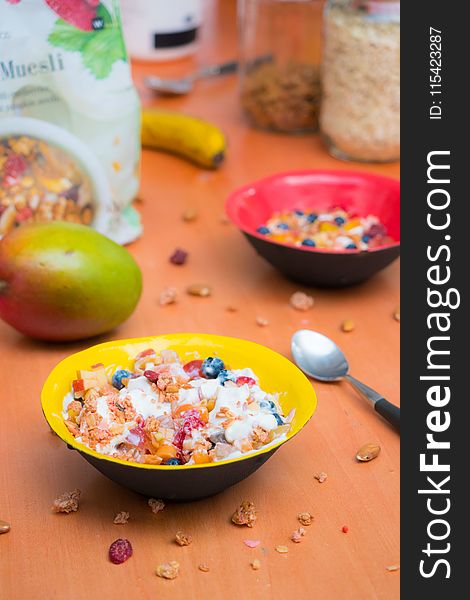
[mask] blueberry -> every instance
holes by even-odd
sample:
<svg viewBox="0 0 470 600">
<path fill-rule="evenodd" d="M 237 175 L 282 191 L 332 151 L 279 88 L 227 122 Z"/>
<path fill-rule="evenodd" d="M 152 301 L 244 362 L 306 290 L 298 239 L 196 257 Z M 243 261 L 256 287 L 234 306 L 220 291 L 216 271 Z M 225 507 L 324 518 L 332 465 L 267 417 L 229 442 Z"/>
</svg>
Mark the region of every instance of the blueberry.
<svg viewBox="0 0 470 600">
<path fill-rule="evenodd" d="M 346 246 L 346 249 L 355 249 L 358 247 L 353 243 L 351 243 Z"/>
<path fill-rule="evenodd" d="M 263 409 L 271 410 L 270 402 L 265 400 L 263 400 L 259 402 L 259 405 L 262 410 Z"/>
<path fill-rule="evenodd" d="M 164 465 L 168 465 L 172 466 L 179 465 L 181 464 L 179 459 L 177 458 L 170 458 L 163 462 Z"/>
<path fill-rule="evenodd" d="M 370 236 L 368 235 L 364 235 L 362 238 L 362 242 L 367 243 L 370 241 Z"/>
<path fill-rule="evenodd" d="M 224 385 L 226 381 L 231 380 L 233 380 L 232 379 L 231 375 L 227 369 L 223 369 L 219 372 L 218 377 L 218 378 L 221 384 Z"/>
<path fill-rule="evenodd" d="M 112 384 L 115 388 L 119 390 L 123 388 L 124 386 L 122 382 L 123 377 L 124 378 L 128 378 L 132 375 L 129 371 L 122 369 L 116 370 L 112 377 Z"/>
<path fill-rule="evenodd" d="M 318 218 L 317 214 L 313 213 L 310 213 L 307 217 L 307 221 L 310 223 L 314 223 L 317 219 Z"/>
<path fill-rule="evenodd" d="M 261 226 L 256 230 L 258 233 L 265 234 L 269 234 L 270 232 L 269 228 L 265 226 Z"/>
<path fill-rule="evenodd" d="M 217 378 L 221 371 L 225 370 L 225 365 L 221 359 L 216 357 L 208 357 L 202 362 L 201 370 L 204 376 L 209 379 L 213 379 Z"/>
<path fill-rule="evenodd" d="M 315 242 L 311 239 L 307 239 L 309 238 L 302 240 L 302 246 L 313 247 L 317 246 L 316 245 Z"/>
<path fill-rule="evenodd" d="M 284 422 L 282 418 L 278 413 L 274 412 L 273 415 L 275 418 L 277 422 L 278 427 L 279 426 L 284 424 Z"/>
<path fill-rule="evenodd" d="M 344 224 L 346 222 L 344 218 L 339 216 L 334 219 L 334 220 L 336 224 L 340 226 Z"/>
<path fill-rule="evenodd" d="M 295 210 L 294 213 L 295 211 L 295 215 L 299 216 L 303 216 L 304 215 L 304 211 L 300 210 Z"/>
<path fill-rule="evenodd" d="M 280 223 L 278 226 L 279 229 L 284 230 L 289 230 L 289 225 L 286 223 Z"/>
</svg>

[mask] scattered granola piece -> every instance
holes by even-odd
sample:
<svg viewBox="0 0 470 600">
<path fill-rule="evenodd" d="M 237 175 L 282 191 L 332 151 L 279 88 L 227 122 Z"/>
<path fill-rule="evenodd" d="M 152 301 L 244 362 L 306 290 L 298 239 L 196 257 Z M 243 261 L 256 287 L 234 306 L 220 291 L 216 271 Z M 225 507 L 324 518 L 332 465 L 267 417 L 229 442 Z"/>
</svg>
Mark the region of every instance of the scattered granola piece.
<svg viewBox="0 0 470 600">
<path fill-rule="evenodd" d="M 356 455 L 356 459 L 361 462 L 368 462 L 372 460 L 378 456 L 380 452 L 381 448 L 378 444 L 374 443 L 367 443 L 358 450 Z"/>
<path fill-rule="evenodd" d="M 126 524 L 128 521 L 130 516 L 129 512 L 123 511 L 119 511 L 115 516 L 113 522 L 115 524 Z"/>
<path fill-rule="evenodd" d="M 355 329 L 355 325 L 354 321 L 350 320 L 344 320 L 341 325 L 341 330 L 346 333 L 351 332 Z"/>
<path fill-rule="evenodd" d="M 188 286 L 187 289 L 187 293 L 190 295 L 202 297 L 207 297 L 212 294 L 212 290 L 210 286 L 206 284 L 202 283 L 196 283 Z"/>
<path fill-rule="evenodd" d="M 187 546 L 191 544 L 192 542 L 192 538 L 191 536 L 186 534 L 181 531 L 177 531 L 175 536 L 175 540 L 178 545 L 183 546 Z"/>
<path fill-rule="evenodd" d="M 0 521 L 0 535 L 9 531 L 11 526 L 10 525 L 8 522 L 1 520 Z"/>
<path fill-rule="evenodd" d="M 176 248 L 172 255 L 170 257 L 169 261 L 173 264 L 177 265 L 181 265 L 185 264 L 186 261 L 188 256 L 188 252 L 180 248 Z"/>
<path fill-rule="evenodd" d="M 400 565 L 390 565 L 386 567 L 386 570 L 391 572 L 398 571 L 400 569 Z"/>
<path fill-rule="evenodd" d="M 176 561 L 171 561 L 171 562 L 158 565 L 156 572 L 156 576 L 167 579 L 174 579 L 179 575 L 179 570 L 180 564 Z"/>
<path fill-rule="evenodd" d="M 342 532 L 346 534 L 347 532 L 348 534 L 349 529 L 350 528 L 346 525 L 345 524 L 342 528 Z"/>
<path fill-rule="evenodd" d="M 298 514 L 297 518 L 301 525 L 304 526 L 310 526 L 313 521 L 314 517 L 308 512 L 302 512 Z"/>
<path fill-rule="evenodd" d="M 127 560 L 132 556 L 133 552 L 132 546 L 128 539 L 116 539 L 111 545 L 109 549 L 109 558 L 112 563 L 117 564 L 121 564 Z"/>
<path fill-rule="evenodd" d="M 261 563 L 259 559 L 255 559 L 251 561 L 250 564 L 253 570 L 259 570 L 261 566 Z"/>
<path fill-rule="evenodd" d="M 256 324 L 261 327 L 265 327 L 269 325 L 269 321 L 265 318 L 260 316 L 257 316 L 256 319 Z"/>
<path fill-rule="evenodd" d="M 393 316 L 396 321 L 400 322 L 400 306 L 398 306 L 394 311 Z"/>
<path fill-rule="evenodd" d="M 327 478 L 328 477 L 326 473 L 324 472 L 320 472 L 316 474 L 315 473 L 314 477 L 319 483 L 323 483 Z"/>
<path fill-rule="evenodd" d="M 281 545 L 277 545 L 275 548 L 275 549 L 278 553 L 285 554 L 289 552 L 289 550 L 287 546 Z"/>
<path fill-rule="evenodd" d="M 308 295 L 303 292 L 298 291 L 291 295 L 289 302 L 291 306 L 295 309 L 301 311 L 307 311 L 314 305 L 314 298 Z"/>
<path fill-rule="evenodd" d="M 52 511 L 56 513 L 67 513 L 74 512 L 78 511 L 81 492 L 78 488 L 70 492 L 66 492 L 54 500 L 52 507 Z"/>
<path fill-rule="evenodd" d="M 200 564 L 199 566 L 198 564 L 198 569 L 203 572 L 208 572 L 210 570 L 208 565 L 206 564 Z"/>
<path fill-rule="evenodd" d="M 165 505 L 163 501 L 160 499 L 158 499 L 151 498 L 148 500 L 148 504 L 154 514 L 156 514 L 164 509 Z"/>
<path fill-rule="evenodd" d="M 184 222 L 192 222 L 196 220 L 197 220 L 198 216 L 197 210 L 193 209 L 188 209 L 183 212 L 183 213 L 181 217 Z"/>
<path fill-rule="evenodd" d="M 236 510 L 233 514 L 231 519 L 234 524 L 241 525 L 245 525 L 252 528 L 257 519 L 257 513 L 255 507 L 253 503 L 245 500 Z"/>
<path fill-rule="evenodd" d="M 258 546 L 261 542 L 260 540 L 243 540 L 243 543 L 247 546 L 251 548 L 254 548 Z"/>
<path fill-rule="evenodd" d="M 159 299 L 159 304 L 162 306 L 175 303 L 177 300 L 177 291 L 175 288 L 171 287 L 166 287 L 168 288 L 164 288 L 160 294 Z"/>
<path fill-rule="evenodd" d="M 296 543 L 300 543 L 302 537 L 306 535 L 306 530 L 302 527 L 300 527 L 291 534 L 291 540 Z"/>
</svg>

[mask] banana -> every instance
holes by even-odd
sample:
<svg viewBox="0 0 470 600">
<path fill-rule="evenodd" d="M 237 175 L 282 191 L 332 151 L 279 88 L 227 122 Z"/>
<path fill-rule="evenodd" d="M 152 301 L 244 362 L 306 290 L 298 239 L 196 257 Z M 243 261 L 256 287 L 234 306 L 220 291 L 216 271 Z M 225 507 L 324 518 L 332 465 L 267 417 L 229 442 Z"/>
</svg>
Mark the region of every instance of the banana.
<svg viewBox="0 0 470 600">
<path fill-rule="evenodd" d="M 153 149 L 158 149 L 179 155 L 205 168 L 216 168 L 224 161 L 226 146 L 226 138 L 219 128 L 209 122 L 181 113 L 151 109 L 142 110 L 141 135 L 142 146 Z"/>
</svg>

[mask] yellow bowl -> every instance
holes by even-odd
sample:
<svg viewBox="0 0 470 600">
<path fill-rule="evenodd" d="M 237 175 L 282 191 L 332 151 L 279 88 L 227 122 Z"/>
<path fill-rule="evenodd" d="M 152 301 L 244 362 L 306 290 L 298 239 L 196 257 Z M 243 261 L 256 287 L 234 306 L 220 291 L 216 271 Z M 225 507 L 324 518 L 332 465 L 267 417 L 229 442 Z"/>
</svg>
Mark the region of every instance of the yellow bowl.
<svg viewBox="0 0 470 600">
<path fill-rule="evenodd" d="M 179 333 L 167 335 L 121 340 L 103 343 L 74 354 L 61 361 L 52 371 L 45 382 L 41 395 L 42 410 L 51 428 L 70 448 L 74 448 L 89 462 L 101 472 L 119 484 L 146 495 L 175 500 L 191 500 L 210 496 L 240 481 L 255 471 L 283 444 L 299 432 L 313 415 L 317 402 L 314 390 L 310 382 L 291 361 L 270 349 L 250 341 L 229 337 L 205 334 Z M 152 348 L 158 352 L 167 349 L 175 350 L 184 362 L 200 357 L 217 356 L 232 368 L 251 367 L 259 378 L 260 387 L 268 392 L 280 392 L 279 399 L 285 415 L 295 408 L 291 429 L 285 438 L 265 448 L 237 458 L 204 464 L 180 466 L 152 465 L 133 463 L 101 454 L 90 449 L 76 440 L 66 427 L 62 415 L 63 398 L 71 390 L 71 383 L 79 369 L 86 369 L 97 363 L 103 363 L 110 374 L 117 368 L 130 368 L 135 355 L 148 348 Z"/>
</svg>

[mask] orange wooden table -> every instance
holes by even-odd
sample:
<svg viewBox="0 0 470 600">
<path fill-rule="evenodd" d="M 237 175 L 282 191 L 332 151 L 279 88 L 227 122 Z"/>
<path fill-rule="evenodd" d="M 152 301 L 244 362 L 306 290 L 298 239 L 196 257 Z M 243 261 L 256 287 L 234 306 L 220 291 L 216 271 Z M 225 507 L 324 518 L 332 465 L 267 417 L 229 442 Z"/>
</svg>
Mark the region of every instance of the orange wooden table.
<svg viewBox="0 0 470 600">
<path fill-rule="evenodd" d="M 11 532 L 0 536 L 0 599 L 80 600 L 221 598 L 234 599 L 283 598 L 339 600 L 398 599 L 400 575 L 385 568 L 399 563 L 399 438 L 347 384 L 315 384 L 319 401 L 316 415 L 297 438 L 280 449 L 262 469 L 240 484 L 215 497 L 197 503 L 168 505 L 163 512 L 153 516 L 141 497 L 109 481 L 50 433 L 40 409 L 39 396 L 44 379 L 57 361 L 88 344 L 46 345 L 28 340 L 0 322 L 1 383 L 0 388 L 0 518 L 11 523 Z M 279 170 L 321 167 L 351 169 L 359 166 L 330 159 L 318 137 L 286 137 L 257 132 L 246 127 L 239 112 L 234 76 L 198 83 L 195 93 L 183 99 L 161 100 L 157 104 L 211 119 L 225 130 L 231 143 L 225 165 L 218 172 L 204 172 L 178 158 L 144 151 L 140 205 L 146 234 L 130 247 L 144 274 L 144 292 L 139 307 L 128 322 L 102 340 L 180 331 L 200 331 L 239 336 L 254 340 L 289 356 L 290 337 L 297 328 L 310 327 L 332 336 L 347 353 L 353 373 L 395 403 L 399 403 L 399 324 L 391 317 L 399 301 L 399 267 L 398 262 L 361 287 L 336 291 L 311 289 L 316 305 L 307 313 L 298 313 L 288 305 L 289 296 L 300 287 L 283 278 L 256 255 L 236 229 L 221 220 L 225 196 L 236 186 Z M 234 2 L 211 2 L 200 60 L 213 62 L 234 57 L 236 44 Z M 252 531 L 229 524 L 230 515 L 243 498 L 255 501 L 260 518 Z M 57 516 L 49 511 L 55 496 L 77 487 L 83 491 L 79 513 Z M 108 546 L 119 536 L 132 540 L 134 557 L 119 567 L 107 561 Z M 316 518 L 299 545 L 288 539 L 298 524 L 296 514 L 309 510 Z M 361 465 L 353 459 L 359 446 L 375 440 L 383 447 L 379 458 Z M 155 566 L 174 559 L 181 564 L 180 576 L 172 582 L 155 577 Z M 193 298 L 184 294 L 186 284 L 206 281 L 215 288 L 211 298 Z M 167 285 L 181 290 L 179 303 L 164 307 L 158 305 L 159 292 Z M 170 265 L 167 259 L 177 245 L 190 252 L 188 264 L 182 267 Z M 155 102 L 140 84 L 142 75 L 156 69 L 140 66 L 133 71 L 145 104 Z M 179 528 L 194 537 L 192 546 L 181 548 L 172 541 Z M 358 165 L 373 171 L 399 177 L 397 165 Z M 114 512 L 128 510 L 132 518 L 126 526 L 113 525 Z M 180 220 L 185 208 L 196 208 L 200 218 L 191 225 Z M 189 63 L 158 68 L 161 75 L 179 74 Z M 348 335 L 340 331 L 340 322 L 347 318 L 355 321 L 357 329 Z M 242 543 L 247 538 L 262 540 L 259 547 L 251 550 Z M 257 315 L 269 319 L 270 325 L 261 329 L 255 323 Z M 277 544 L 287 545 L 290 553 L 281 556 L 274 549 Z M 260 558 L 261 570 L 253 571 L 249 565 L 252 558 Z M 321 470 L 329 477 L 322 485 L 313 478 Z M 197 570 L 200 563 L 210 565 L 207 574 Z M 226 312 L 228 304 L 238 307 L 238 312 Z"/>
</svg>

